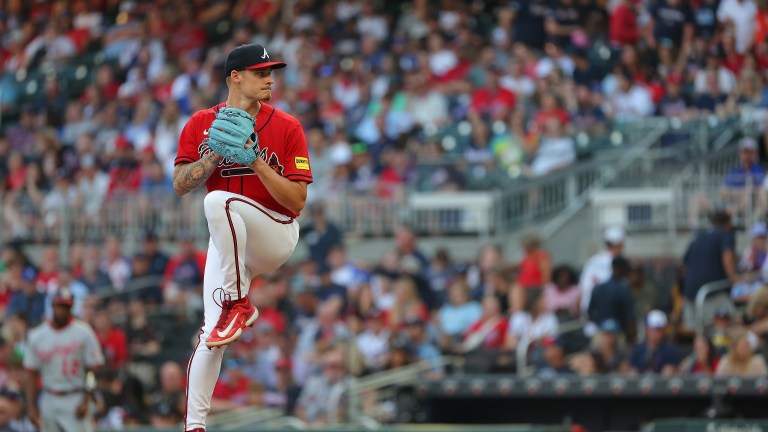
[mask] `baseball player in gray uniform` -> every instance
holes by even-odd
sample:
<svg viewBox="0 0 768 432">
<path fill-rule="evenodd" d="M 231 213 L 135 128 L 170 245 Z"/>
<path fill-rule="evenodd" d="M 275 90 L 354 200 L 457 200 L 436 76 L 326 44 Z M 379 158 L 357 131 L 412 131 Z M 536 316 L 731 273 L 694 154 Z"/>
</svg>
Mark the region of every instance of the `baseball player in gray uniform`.
<svg viewBox="0 0 768 432">
<path fill-rule="evenodd" d="M 53 296 L 53 317 L 51 321 L 45 322 L 30 331 L 23 361 L 23 365 L 28 372 L 26 387 L 26 395 L 29 402 L 29 415 L 31 420 L 41 427 L 41 432 L 92 432 L 93 404 L 87 381 L 88 374 L 105 362 L 99 342 L 92 328 L 86 323 L 73 318 L 71 311 L 74 300 L 70 289 L 64 286 Z M 38 409 L 37 386 L 41 380 L 42 386 Z"/>
</svg>

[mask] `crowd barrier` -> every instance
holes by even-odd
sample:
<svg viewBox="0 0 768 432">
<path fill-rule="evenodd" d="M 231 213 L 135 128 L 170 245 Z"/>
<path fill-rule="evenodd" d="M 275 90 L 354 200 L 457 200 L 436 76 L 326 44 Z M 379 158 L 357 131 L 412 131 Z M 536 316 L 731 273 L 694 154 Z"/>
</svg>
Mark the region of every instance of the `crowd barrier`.
<svg viewBox="0 0 768 432">
<path fill-rule="evenodd" d="M 643 376 L 634 377 L 612 376 L 581 377 L 573 375 L 562 375 L 549 378 L 534 377 L 524 378 L 508 375 L 469 375 L 430 382 L 420 382 L 417 387 L 424 409 L 431 413 L 430 422 L 496 424 L 505 423 L 556 424 L 580 424 L 592 432 L 612 430 L 639 430 L 654 421 L 673 418 L 715 418 L 728 416 L 749 419 L 765 419 L 765 402 L 768 389 L 768 378 L 715 378 Z"/>
</svg>

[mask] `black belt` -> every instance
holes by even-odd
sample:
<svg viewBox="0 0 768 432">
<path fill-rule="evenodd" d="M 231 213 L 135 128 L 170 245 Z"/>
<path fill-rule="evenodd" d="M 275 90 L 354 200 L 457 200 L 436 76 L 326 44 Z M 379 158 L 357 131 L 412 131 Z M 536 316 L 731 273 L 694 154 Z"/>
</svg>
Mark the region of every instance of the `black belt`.
<svg viewBox="0 0 768 432">
<path fill-rule="evenodd" d="M 43 391 L 44 391 L 55 396 L 64 396 L 77 393 L 83 393 L 86 391 L 82 389 L 75 389 L 62 391 L 50 389 L 43 389 Z"/>
</svg>

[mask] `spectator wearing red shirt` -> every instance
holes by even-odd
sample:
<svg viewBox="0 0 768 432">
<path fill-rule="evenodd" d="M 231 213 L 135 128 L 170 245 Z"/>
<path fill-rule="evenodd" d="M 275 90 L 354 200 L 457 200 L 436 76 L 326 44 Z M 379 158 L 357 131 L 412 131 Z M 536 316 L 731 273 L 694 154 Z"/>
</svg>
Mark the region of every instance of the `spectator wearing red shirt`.
<svg viewBox="0 0 768 432">
<path fill-rule="evenodd" d="M 6 183 L 9 191 L 16 191 L 22 189 L 25 184 L 27 176 L 27 169 L 24 163 L 23 155 L 17 151 L 12 151 L 7 160 L 7 172 Z"/>
<path fill-rule="evenodd" d="M 506 338 L 508 326 L 508 320 L 501 312 L 501 306 L 498 298 L 492 295 L 487 295 L 483 298 L 482 305 L 483 310 L 481 318 L 470 327 L 465 334 L 461 347 L 461 351 L 465 352 L 469 352 L 481 349 L 498 349 L 502 347 Z"/>
<path fill-rule="evenodd" d="M 52 246 L 46 246 L 41 255 L 39 272 L 37 274 L 35 280 L 38 290 L 45 294 L 54 293 L 58 288 L 58 269 L 59 261 L 58 246 Z"/>
<path fill-rule="evenodd" d="M 118 369 L 125 364 L 128 359 L 128 348 L 126 336 L 122 330 L 114 327 L 107 311 L 98 311 L 95 316 L 93 326 L 106 360 L 106 365 L 114 369 Z"/>
<path fill-rule="evenodd" d="M 259 282 L 255 278 L 251 285 L 248 296 L 249 296 L 253 305 L 259 304 L 259 322 L 268 322 L 278 334 L 283 334 L 286 329 L 286 320 L 277 307 L 277 303 L 272 289 L 268 284 L 263 286 L 259 287 Z"/>
<path fill-rule="evenodd" d="M 693 352 L 681 362 L 679 369 L 679 373 L 683 375 L 712 376 L 717 368 L 719 361 L 716 350 L 711 340 L 704 335 L 699 334 L 695 337 L 693 349 Z"/>
<path fill-rule="evenodd" d="M 622 0 L 614 9 L 610 16 L 609 39 L 614 46 L 619 46 L 627 44 L 635 45 L 639 38 L 640 32 L 637 21 L 638 17 L 636 6 L 638 0 Z"/>
<path fill-rule="evenodd" d="M 178 250 L 176 255 L 171 257 L 165 269 L 162 286 L 164 291 L 165 301 L 173 303 L 180 301 L 186 305 L 186 296 L 188 292 L 196 293 L 202 290 L 203 277 L 206 261 L 206 253 L 197 249 L 195 243 L 194 238 L 191 233 L 184 232 L 178 235 Z"/>
<path fill-rule="evenodd" d="M 492 67 L 487 70 L 487 77 L 484 85 L 474 90 L 471 99 L 468 113 L 470 121 L 477 122 L 484 120 L 489 121 L 506 119 L 517 103 L 515 94 L 504 88 L 499 86 L 500 72 L 497 68 Z"/>
<path fill-rule="evenodd" d="M 551 119 L 556 119 L 561 125 L 566 126 L 570 121 L 570 116 L 567 110 L 562 107 L 560 102 L 554 94 L 550 92 L 546 92 L 541 95 L 540 100 L 540 106 L 541 108 L 535 115 L 532 122 L 531 133 L 541 132 L 544 128 L 544 124 Z"/>
<path fill-rule="evenodd" d="M 523 289 L 540 288 L 550 281 L 552 266 L 551 257 L 549 253 L 541 248 L 541 241 L 537 236 L 533 235 L 527 237 L 522 240 L 522 246 L 525 254 L 519 265 L 519 272 L 517 282 Z"/>
<path fill-rule="evenodd" d="M 124 136 L 120 135 L 115 142 L 115 158 L 109 174 L 110 180 L 107 196 L 112 197 L 119 196 L 122 194 L 137 192 L 141 185 L 142 176 L 141 169 L 135 154 L 134 147 Z"/>
<path fill-rule="evenodd" d="M 192 14 L 194 9 L 189 7 L 176 9 L 177 17 L 177 24 L 169 34 L 169 38 L 167 42 L 167 48 L 170 53 L 184 53 L 194 49 L 203 47 L 207 41 L 207 36 L 205 31 Z"/>
<path fill-rule="evenodd" d="M 396 199 L 402 196 L 404 192 L 403 187 L 408 177 L 411 161 L 409 161 L 408 156 L 404 150 L 396 149 L 386 151 L 386 156 L 382 155 L 383 157 L 384 166 L 379 177 L 379 182 L 377 186 L 377 196 L 384 199 Z"/>
<path fill-rule="evenodd" d="M 217 383 L 214 389 L 211 405 L 211 412 L 228 410 L 242 406 L 246 403 L 251 380 L 245 374 L 243 370 L 243 363 L 241 359 L 232 358 L 225 362 L 222 377 Z"/>
</svg>

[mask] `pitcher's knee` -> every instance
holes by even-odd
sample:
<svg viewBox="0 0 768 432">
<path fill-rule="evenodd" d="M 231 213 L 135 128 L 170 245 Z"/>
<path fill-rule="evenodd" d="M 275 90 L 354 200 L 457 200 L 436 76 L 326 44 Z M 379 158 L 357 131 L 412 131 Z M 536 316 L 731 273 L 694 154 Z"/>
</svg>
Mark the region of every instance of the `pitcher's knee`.
<svg viewBox="0 0 768 432">
<path fill-rule="evenodd" d="M 227 200 L 231 197 L 231 193 L 224 191 L 217 190 L 208 193 L 204 199 L 204 208 L 206 216 L 210 217 L 212 215 L 219 214 L 223 214 L 223 211 L 225 208 Z"/>
</svg>

